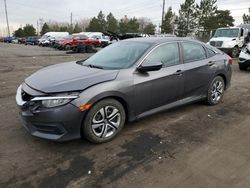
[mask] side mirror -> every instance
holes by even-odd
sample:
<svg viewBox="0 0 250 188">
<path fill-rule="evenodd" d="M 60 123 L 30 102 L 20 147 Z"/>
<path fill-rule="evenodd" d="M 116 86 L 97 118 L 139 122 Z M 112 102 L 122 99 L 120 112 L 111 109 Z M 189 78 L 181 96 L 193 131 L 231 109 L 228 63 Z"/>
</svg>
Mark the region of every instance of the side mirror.
<svg viewBox="0 0 250 188">
<path fill-rule="evenodd" d="M 161 69 L 163 65 L 161 62 L 144 62 L 136 69 L 140 72 L 144 72 L 153 71 L 157 71 Z"/>
</svg>

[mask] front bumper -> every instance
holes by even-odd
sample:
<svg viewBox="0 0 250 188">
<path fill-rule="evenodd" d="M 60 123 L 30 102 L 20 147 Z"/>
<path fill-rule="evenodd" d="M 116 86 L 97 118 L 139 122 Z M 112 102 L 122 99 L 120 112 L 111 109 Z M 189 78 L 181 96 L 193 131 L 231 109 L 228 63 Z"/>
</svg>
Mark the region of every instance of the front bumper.
<svg viewBox="0 0 250 188">
<path fill-rule="evenodd" d="M 81 136 L 81 127 L 82 121 L 84 117 L 85 112 L 80 111 L 77 107 L 70 103 L 62 106 L 51 108 L 40 108 L 34 105 L 34 103 L 25 101 L 22 100 L 20 87 L 17 92 L 16 100 L 18 105 L 20 109 L 20 115 L 22 123 L 26 130 L 32 135 L 40 138 L 52 140 L 57 141 L 65 141 L 80 138 Z"/>
</svg>

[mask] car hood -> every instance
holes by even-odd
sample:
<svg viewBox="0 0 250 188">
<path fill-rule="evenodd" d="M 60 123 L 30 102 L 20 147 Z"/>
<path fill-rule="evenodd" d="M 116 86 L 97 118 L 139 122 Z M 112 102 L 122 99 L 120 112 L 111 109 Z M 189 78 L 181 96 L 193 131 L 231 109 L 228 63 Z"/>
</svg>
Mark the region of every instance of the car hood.
<svg viewBox="0 0 250 188">
<path fill-rule="evenodd" d="M 114 80 L 118 74 L 119 70 L 105 70 L 94 68 L 87 67 L 76 63 L 77 62 L 68 62 L 70 63 L 65 63 L 49 66 L 38 71 L 33 74 L 27 78 L 24 82 L 32 88 L 42 92 L 49 93 L 63 92 L 70 91 L 76 91 L 83 90 L 96 84 L 108 81 Z"/>
<path fill-rule="evenodd" d="M 235 37 L 213 37 L 215 38 L 211 38 L 210 41 L 232 41 L 236 39 Z"/>
</svg>

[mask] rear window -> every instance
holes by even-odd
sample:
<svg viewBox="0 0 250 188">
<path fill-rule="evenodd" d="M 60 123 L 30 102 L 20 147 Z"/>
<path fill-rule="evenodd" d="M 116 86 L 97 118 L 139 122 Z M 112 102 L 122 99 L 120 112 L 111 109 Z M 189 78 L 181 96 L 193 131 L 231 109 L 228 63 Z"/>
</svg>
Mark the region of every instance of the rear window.
<svg viewBox="0 0 250 188">
<path fill-rule="evenodd" d="M 184 42 L 182 44 L 183 50 L 184 62 L 191 62 L 201 60 L 206 58 L 206 54 L 205 50 L 202 45 L 194 43 Z"/>
</svg>

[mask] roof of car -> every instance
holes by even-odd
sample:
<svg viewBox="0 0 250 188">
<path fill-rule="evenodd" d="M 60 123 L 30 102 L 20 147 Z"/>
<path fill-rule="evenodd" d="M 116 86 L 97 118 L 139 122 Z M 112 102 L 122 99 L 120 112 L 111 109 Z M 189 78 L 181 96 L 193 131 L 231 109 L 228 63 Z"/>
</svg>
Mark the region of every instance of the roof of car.
<svg viewBox="0 0 250 188">
<path fill-rule="evenodd" d="M 139 37 L 141 38 L 136 38 L 126 39 L 125 41 L 143 42 L 151 43 L 156 44 L 158 44 L 171 41 L 192 41 L 200 43 L 202 42 L 186 37 Z"/>
</svg>

